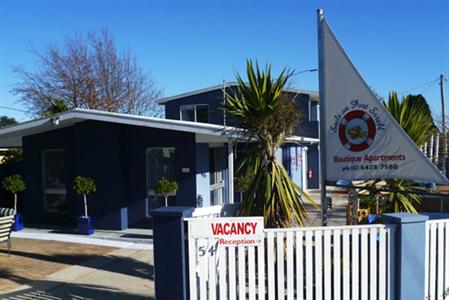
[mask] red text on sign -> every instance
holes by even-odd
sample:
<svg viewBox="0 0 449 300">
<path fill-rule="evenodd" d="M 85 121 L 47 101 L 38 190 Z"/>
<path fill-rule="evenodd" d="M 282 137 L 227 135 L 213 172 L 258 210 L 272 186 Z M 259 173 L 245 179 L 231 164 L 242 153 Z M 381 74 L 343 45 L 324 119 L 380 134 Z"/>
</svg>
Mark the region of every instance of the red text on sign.
<svg viewBox="0 0 449 300">
<path fill-rule="evenodd" d="M 214 235 L 244 235 L 255 234 L 256 232 L 257 223 L 255 222 L 242 222 L 238 223 L 221 223 L 211 224 L 212 231 Z"/>
</svg>

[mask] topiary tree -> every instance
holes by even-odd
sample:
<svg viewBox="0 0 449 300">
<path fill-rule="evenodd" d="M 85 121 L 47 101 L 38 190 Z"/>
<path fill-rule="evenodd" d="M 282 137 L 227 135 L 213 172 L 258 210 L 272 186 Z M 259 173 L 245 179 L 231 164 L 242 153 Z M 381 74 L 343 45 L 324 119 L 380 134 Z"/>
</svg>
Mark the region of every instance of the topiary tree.
<svg viewBox="0 0 449 300">
<path fill-rule="evenodd" d="M 251 178 L 247 175 L 249 174 L 244 174 L 242 175 L 241 175 L 234 177 L 234 190 L 240 194 L 240 200 L 243 201 L 243 193 L 248 189 L 251 182 Z"/>
<path fill-rule="evenodd" d="M 168 206 L 168 197 L 170 193 L 175 193 L 178 189 L 178 185 L 176 181 L 170 181 L 163 177 L 163 178 L 158 181 L 155 188 L 155 192 L 159 195 L 163 196 L 165 201 L 165 206 Z"/>
<path fill-rule="evenodd" d="M 22 192 L 26 189 L 26 185 L 21 175 L 16 174 L 16 175 L 9 176 L 3 179 L 2 186 L 6 191 L 8 191 L 15 195 L 14 196 L 14 209 L 17 214 L 17 193 Z"/>
<path fill-rule="evenodd" d="M 88 177 L 77 176 L 74 181 L 74 185 L 73 188 L 78 194 L 83 195 L 84 203 L 84 217 L 88 219 L 87 198 L 87 194 L 91 193 L 96 191 L 96 186 L 94 181 L 92 178 Z"/>
</svg>

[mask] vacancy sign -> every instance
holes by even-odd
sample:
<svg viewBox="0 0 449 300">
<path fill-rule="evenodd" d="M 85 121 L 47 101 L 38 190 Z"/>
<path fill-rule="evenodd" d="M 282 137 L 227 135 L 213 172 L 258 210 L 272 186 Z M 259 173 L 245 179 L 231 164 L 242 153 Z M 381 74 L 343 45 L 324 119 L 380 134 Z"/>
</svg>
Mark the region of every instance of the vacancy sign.
<svg viewBox="0 0 449 300">
<path fill-rule="evenodd" d="M 258 246 L 263 245 L 264 239 L 264 223 L 262 217 L 228 217 L 224 218 L 209 218 L 189 219 L 189 239 L 213 239 L 217 242 L 217 246 L 231 247 L 232 246 L 237 247 Z"/>
</svg>

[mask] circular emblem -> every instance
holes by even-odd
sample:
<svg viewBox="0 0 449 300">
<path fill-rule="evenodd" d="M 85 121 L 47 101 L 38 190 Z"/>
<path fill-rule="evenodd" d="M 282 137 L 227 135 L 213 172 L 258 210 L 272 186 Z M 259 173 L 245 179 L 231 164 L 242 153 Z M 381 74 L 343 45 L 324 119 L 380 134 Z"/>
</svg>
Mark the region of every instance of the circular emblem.
<svg viewBox="0 0 449 300">
<path fill-rule="evenodd" d="M 373 119 L 367 112 L 360 110 L 353 110 L 344 115 L 339 125 L 339 138 L 344 147 L 351 151 L 355 152 L 359 152 L 364 150 L 368 148 L 372 143 L 375 137 L 376 133 L 376 127 L 375 123 Z"/>
</svg>

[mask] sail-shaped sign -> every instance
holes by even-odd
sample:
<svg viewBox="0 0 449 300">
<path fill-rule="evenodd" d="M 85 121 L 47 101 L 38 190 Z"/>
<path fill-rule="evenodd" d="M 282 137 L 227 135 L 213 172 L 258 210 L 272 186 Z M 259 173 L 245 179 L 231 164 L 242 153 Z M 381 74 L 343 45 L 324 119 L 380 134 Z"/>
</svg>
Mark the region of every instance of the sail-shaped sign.
<svg viewBox="0 0 449 300">
<path fill-rule="evenodd" d="M 321 136 L 323 155 L 322 159 L 326 181 L 336 181 L 342 179 L 353 180 L 376 179 L 407 179 L 422 182 L 434 182 L 440 184 L 449 184 L 448 180 L 419 149 L 398 124 L 368 86 L 354 66 L 335 37 L 324 18 L 320 18 L 319 23 L 320 101 L 321 116 Z"/>
</svg>

